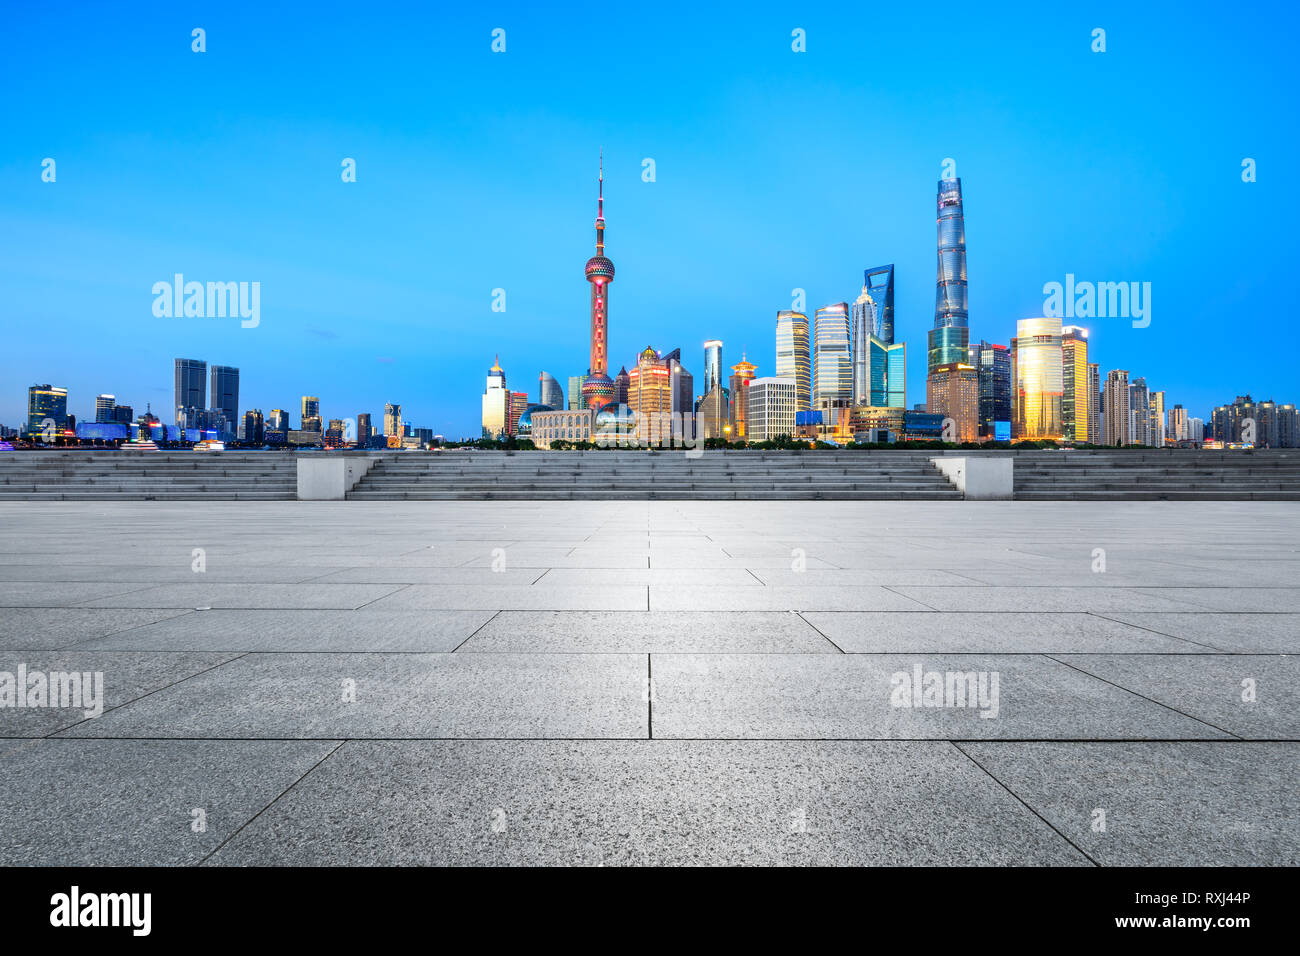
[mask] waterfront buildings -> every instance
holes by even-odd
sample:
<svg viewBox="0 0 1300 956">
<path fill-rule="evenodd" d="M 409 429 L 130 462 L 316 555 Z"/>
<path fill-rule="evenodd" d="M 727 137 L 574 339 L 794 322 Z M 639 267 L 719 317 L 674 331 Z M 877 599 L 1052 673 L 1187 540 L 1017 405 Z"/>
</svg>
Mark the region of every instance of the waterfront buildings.
<svg viewBox="0 0 1300 956">
<path fill-rule="evenodd" d="M 1149 444 L 1149 397 L 1145 377 L 1131 379 L 1129 386 L 1129 444 L 1145 446 Z"/>
<path fill-rule="evenodd" d="M 955 442 L 975 442 L 979 440 L 980 382 L 979 371 L 975 366 L 965 363 L 951 363 L 939 366 L 927 376 L 927 413 L 941 415 L 944 422 L 943 440 Z"/>
<path fill-rule="evenodd" d="M 1131 440 L 1130 421 L 1130 391 L 1127 370 L 1117 369 L 1108 372 L 1104 396 L 1104 444 L 1108 446 L 1129 445 Z"/>
<path fill-rule="evenodd" d="M 809 410 L 811 403 L 811 368 L 808 318 L 804 313 L 790 310 L 777 312 L 775 377 L 785 378 L 795 383 L 797 410 Z"/>
<path fill-rule="evenodd" d="M 1088 441 L 1090 407 L 1088 387 L 1088 329 L 1073 325 L 1062 327 L 1062 435 L 1065 440 L 1081 443 Z"/>
<path fill-rule="evenodd" d="M 1063 386 L 1062 331 L 1059 317 L 1043 317 L 1020 320 L 1017 324 L 1017 334 L 1012 343 L 1012 440 L 1048 440 L 1059 441 L 1062 437 L 1061 405 Z"/>
<path fill-rule="evenodd" d="M 746 386 L 747 441 L 763 441 L 775 439 L 779 435 L 793 436 L 795 429 L 795 413 L 799 410 L 799 386 L 793 378 L 774 376 L 750 379 Z"/>
</svg>

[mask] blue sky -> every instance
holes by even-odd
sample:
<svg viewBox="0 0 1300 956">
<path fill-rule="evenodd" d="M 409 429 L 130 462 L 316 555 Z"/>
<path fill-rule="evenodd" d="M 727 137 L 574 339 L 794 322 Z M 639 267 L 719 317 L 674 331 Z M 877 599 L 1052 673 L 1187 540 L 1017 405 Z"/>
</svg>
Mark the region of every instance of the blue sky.
<svg viewBox="0 0 1300 956">
<path fill-rule="evenodd" d="M 1284 182 L 1300 149 L 1291 40 L 1300 19 L 1292 5 L 1130 4 L 819 5 L 741 4 L 440 5 L 73 4 L 11 7 L 0 42 L 5 134 L 0 139 L 0 260 L 7 346 L 0 355 L 0 422 L 20 424 L 30 383 L 67 385 L 72 413 L 89 416 L 99 391 L 170 418 L 173 359 L 181 355 L 242 368 L 241 407 L 298 409 L 299 395 L 318 394 L 325 418 L 382 413 L 384 401 L 401 402 L 406 420 L 450 435 L 477 434 L 484 375 L 498 352 L 510 385 L 535 397 L 541 369 L 564 381 L 587 370 L 587 289 L 582 269 L 592 251 L 597 150 L 606 149 L 607 252 L 618 268 L 610 299 L 611 373 L 645 346 L 681 350 L 699 380 L 704 340 L 722 338 L 727 366 L 745 351 L 763 374 L 773 371 L 775 314 L 803 287 L 810 306 L 856 297 L 865 267 L 896 263 L 896 337 L 909 343 L 909 403 L 924 401 L 925 339 L 935 308 L 935 191 L 944 158 L 954 158 L 965 190 L 971 338 L 1008 343 L 1018 319 L 1042 314 L 1046 281 L 1143 281 L 1152 283 L 1152 324 L 1137 330 L 1125 319 L 1092 319 L 1092 361 L 1129 371 L 1201 415 L 1240 393 L 1300 401 L 1300 375 L 1287 343 L 1295 262 Z M 243 330 L 236 319 L 154 318 L 152 285 L 180 271 L 189 279 L 261 282 L 261 325 Z M 1242 158 L 1257 160 L 1258 182 L 1241 182 Z M 192 28 L 206 29 L 207 53 L 191 52 Z M 357 160 L 357 183 L 340 181 L 344 157 Z M 506 29 L 506 53 L 491 53 L 492 29 Z M 792 29 L 806 30 L 807 53 L 791 52 Z M 41 182 L 43 158 L 56 159 L 57 182 Z M 1091 52 L 1093 28 L 1106 29 L 1106 53 Z M 492 289 L 506 289 L 506 312 L 492 312 Z M 641 181 L 645 157 L 656 161 L 656 182 Z"/>
</svg>

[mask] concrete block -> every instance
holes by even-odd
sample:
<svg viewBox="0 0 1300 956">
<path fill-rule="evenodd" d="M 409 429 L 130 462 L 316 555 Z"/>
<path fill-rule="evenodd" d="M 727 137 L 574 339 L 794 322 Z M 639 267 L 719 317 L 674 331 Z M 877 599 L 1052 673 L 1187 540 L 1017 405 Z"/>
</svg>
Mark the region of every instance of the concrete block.
<svg viewBox="0 0 1300 956">
<path fill-rule="evenodd" d="M 347 494 L 373 466 L 375 459 L 368 457 L 323 457 L 301 457 L 297 459 L 297 496 L 299 500 L 343 500 Z"/>
<path fill-rule="evenodd" d="M 968 500 L 1006 500 L 1013 498 L 1013 459 L 1009 457 L 939 457 L 929 459 Z"/>
</svg>

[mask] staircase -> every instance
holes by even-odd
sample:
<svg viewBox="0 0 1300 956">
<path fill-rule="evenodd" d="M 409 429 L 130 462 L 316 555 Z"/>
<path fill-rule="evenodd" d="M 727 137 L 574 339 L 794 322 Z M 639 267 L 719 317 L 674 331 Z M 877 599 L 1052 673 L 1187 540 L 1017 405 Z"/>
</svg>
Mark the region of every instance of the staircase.
<svg viewBox="0 0 1300 956">
<path fill-rule="evenodd" d="M 782 452 L 708 450 L 697 458 L 688 458 L 683 451 L 489 452 L 455 450 L 438 453 L 383 455 L 347 496 L 351 500 L 560 499 L 775 499 L 960 499 L 960 495 L 928 461 L 932 453 L 897 451 L 879 453 L 826 451 Z"/>
<path fill-rule="evenodd" d="M 1300 450 L 1288 449 L 1249 451 L 1232 450 L 1156 449 L 1148 450 L 1096 450 L 1015 452 L 1014 474 L 1015 498 L 1021 500 L 1273 500 L 1300 501 Z"/>
<path fill-rule="evenodd" d="M 214 453 L 189 451 L 122 451 L 94 450 L 11 452 L 0 454 L 0 500 L 283 500 L 297 498 L 295 454 L 264 451 L 230 451 Z"/>
</svg>

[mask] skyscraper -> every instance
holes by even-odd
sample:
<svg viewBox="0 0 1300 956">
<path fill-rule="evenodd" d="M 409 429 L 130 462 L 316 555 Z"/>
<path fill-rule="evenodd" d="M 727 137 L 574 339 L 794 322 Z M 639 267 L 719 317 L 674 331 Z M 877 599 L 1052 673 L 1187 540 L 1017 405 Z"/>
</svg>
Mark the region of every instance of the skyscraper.
<svg viewBox="0 0 1300 956">
<path fill-rule="evenodd" d="M 723 343 L 719 340 L 711 340 L 704 343 L 705 359 L 703 389 L 702 394 L 706 396 L 716 387 L 721 384 L 722 357 L 721 356 Z"/>
<path fill-rule="evenodd" d="M 1084 443 L 1088 440 L 1090 405 L 1088 398 L 1088 329 L 1076 326 L 1064 326 L 1062 332 L 1063 389 L 1062 396 L 1062 432 L 1065 440 Z"/>
<path fill-rule="evenodd" d="M 1059 316 L 1019 320 L 1016 336 L 1012 344 L 1012 439 L 1017 440 L 1058 440 L 1062 439 L 1061 404 L 1063 388 L 1063 367 L 1061 337 L 1061 324 Z"/>
<path fill-rule="evenodd" d="M 509 415 L 507 427 L 507 434 L 513 436 L 518 434 L 519 421 L 529 404 L 527 392 L 513 391 L 510 393 Z"/>
<path fill-rule="evenodd" d="M 595 222 L 596 236 L 596 255 L 589 259 L 585 267 L 585 276 L 590 285 L 590 368 L 582 389 L 583 398 L 588 408 L 597 409 L 614 398 L 614 385 L 607 375 L 608 335 L 608 302 L 609 286 L 615 275 L 614 264 L 604 254 L 603 179 L 603 150 L 602 152 L 598 184 L 598 214 Z"/>
<path fill-rule="evenodd" d="M 560 386 L 555 377 L 542 370 L 539 376 L 539 403 L 548 406 L 553 409 L 563 410 L 564 404 L 564 397 Z"/>
<path fill-rule="evenodd" d="M 359 446 L 365 447 L 373 434 L 371 414 L 367 413 L 358 413 L 357 418 L 356 438 Z"/>
<path fill-rule="evenodd" d="M 614 378 L 615 392 L 614 401 L 620 404 L 627 404 L 628 398 L 629 374 L 626 367 L 621 367 L 619 372 Z M 576 407 L 586 407 L 580 404 Z"/>
<path fill-rule="evenodd" d="M 851 308 L 852 401 L 854 405 L 876 405 L 872 397 L 871 338 L 875 337 L 885 347 L 892 345 L 894 336 L 893 273 L 893 264 L 865 270 L 862 292 Z"/>
<path fill-rule="evenodd" d="M 940 180 L 938 184 L 937 205 L 938 256 L 936 302 L 934 324 L 929 333 L 928 352 L 928 372 L 941 365 L 966 361 L 968 340 L 967 278 L 962 190 L 960 178 Z"/>
<path fill-rule="evenodd" d="M 1105 386 L 1104 417 L 1105 429 L 1104 442 L 1106 446 L 1126 445 L 1130 443 L 1130 391 L 1127 370 L 1113 370 L 1108 373 Z"/>
<path fill-rule="evenodd" d="M 500 441 L 509 435 L 511 400 L 510 393 L 506 386 L 506 376 L 499 364 L 499 356 L 494 358 L 494 364 L 488 371 L 485 388 L 482 398 L 482 438 Z M 386 434 L 394 434 L 389 430 L 386 416 Z"/>
<path fill-rule="evenodd" d="M 1102 436 L 1101 421 L 1099 365 L 1095 363 L 1087 363 L 1087 383 L 1089 416 L 1087 432 L 1087 441 L 1091 444 L 1100 444 Z"/>
<path fill-rule="evenodd" d="M 389 436 L 401 436 L 404 432 L 401 413 L 401 404 L 386 403 L 384 414 L 384 435 Z M 494 362 L 494 370 L 500 373 L 500 388 L 504 389 L 504 374 Z M 491 387 L 493 373 L 489 372 L 489 387 Z M 504 421 L 504 414 L 501 420 Z"/>
<path fill-rule="evenodd" d="M 637 364 L 629 371 L 628 399 L 627 404 L 639 419 L 649 422 L 651 418 L 672 414 L 674 401 L 672 375 L 671 369 L 652 347 L 648 346 L 639 354 Z"/>
<path fill-rule="evenodd" d="M 733 366 L 730 381 L 730 419 L 732 439 L 738 441 L 747 439 L 747 384 L 755 378 L 756 366 L 752 363 L 748 363 L 742 350 L 742 361 Z"/>
<path fill-rule="evenodd" d="M 906 343 L 888 344 L 874 335 L 869 334 L 862 346 L 867 368 L 866 392 L 854 398 L 853 405 L 875 407 L 903 407 L 906 402 Z"/>
<path fill-rule="evenodd" d="M 964 363 L 952 363 L 939 366 L 927 376 L 927 413 L 943 416 L 944 422 L 943 440 L 957 442 L 976 442 L 979 437 L 980 382 L 979 371 L 975 366 Z M 948 428 L 949 419 L 953 427 Z"/>
<path fill-rule="evenodd" d="M 587 407 L 582 395 L 582 388 L 585 380 L 585 376 L 568 376 L 568 408 L 572 410 L 582 409 Z"/>
<path fill-rule="evenodd" d="M 232 426 L 238 419 L 239 389 L 239 368 L 215 365 L 210 368 L 210 408 L 222 412 L 227 420 Z"/>
<path fill-rule="evenodd" d="M 846 301 L 823 306 L 815 312 L 815 339 L 813 347 L 813 408 L 820 409 L 846 407 L 852 402 L 853 393 L 851 342 L 849 307 Z"/>
<path fill-rule="evenodd" d="M 809 410 L 811 402 L 811 370 L 808 317 L 800 312 L 787 310 L 777 312 L 776 341 L 776 368 L 775 377 L 788 379 L 795 383 L 797 411 Z"/>
<path fill-rule="evenodd" d="M 116 421 L 115 411 L 116 403 L 114 394 L 102 394 L 97 396 L 96 401 L 96 408 L 95 423 L 110 423 Z"/>
<path fill-rule="evenodd" d="M 173 410 L 177 422 L 187 415 L 187 409 L 191 415 L 207 408 L 206 393 L 207 363 L 201 360 L 177 358 L 175 362 L 174 391 L 174 406 Z"/>
<path fill-rule="evenodd" d="M 1144 446 L 1150 444 L 1149 435 L 1149 398 L 1147 385 L 1144 376 L 1129 380 L 1129 443 Z"/>
<path fill-rule="evenodd" d="M 1164 447 L 1166 438 L 1165 425 L 1165 392 L 1162 390 L 1149 393 L 1148 408 L 1148 444 L 1155 447 Z"/>
<path fill-rule="evenodd" d="M 262 412 L 258 409 L 252 409 L 244 414 L 240 438 L 249 445 L 260 445 L 264 443 L 265 437 L 265 425 Z"/>
<path fill-rule="evenodd" d="M 319 398 L 315 396 L 302 396 L 300 412 L 300 430 L 307 431 L 323 432 Z"/>
<path fill-rule="evenodd" d="M 968 347 L 968 363 L 979 370 L 979 439 L 983 441 L 1008 441 L 1011 437 L 1012 400 L 1011 395 L 1011 352 L 1007 346 L 982 341 Z"/>
<path fill-rule="evenodd" d="M 54 430 L 61 430 L 67 425 L 67 388 L 45 385 L 34 385 L 29 388 L 28 421 L 27 435 L 32 436 L 40 436 Z"/>
</svg>

